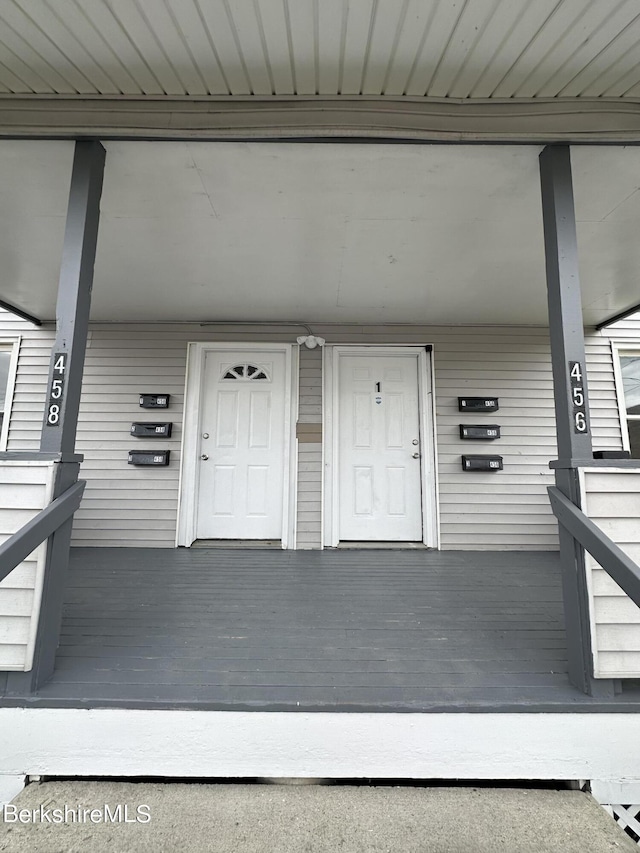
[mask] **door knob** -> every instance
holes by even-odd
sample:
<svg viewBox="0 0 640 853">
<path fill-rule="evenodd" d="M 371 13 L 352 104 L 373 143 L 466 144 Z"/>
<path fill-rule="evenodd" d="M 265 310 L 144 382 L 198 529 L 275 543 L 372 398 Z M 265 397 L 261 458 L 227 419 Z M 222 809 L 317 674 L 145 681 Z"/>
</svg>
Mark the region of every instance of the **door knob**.
<svg viewBox="0 0 640 853">
<path fill-rule="evenodd" d="M 418 452 L 416 452 L 412 454 L 412 458 L 416 459 L 420 458 L 420 453 Z"/>
<path fill-rule="evenodd" d="M 209 458 L 207 454 L 203 454 L 202 453 L 201 458 L 203 461 L 207 461 Z"/>
</svg>

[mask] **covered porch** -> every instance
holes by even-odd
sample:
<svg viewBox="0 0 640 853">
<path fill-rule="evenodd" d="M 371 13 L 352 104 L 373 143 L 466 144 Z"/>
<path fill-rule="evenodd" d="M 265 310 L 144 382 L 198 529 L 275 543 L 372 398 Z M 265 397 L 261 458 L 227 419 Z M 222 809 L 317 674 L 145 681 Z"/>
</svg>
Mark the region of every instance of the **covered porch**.
<svg viewBox="0 0 640 853">
<path fill-rule="evenodd" d="M 623 690 L 603 700 L 590 697 L 568 683 L 559 555 L 553 552 L 518 552 L 345 549 L 314 551 L 200 548 L 169 550 L 148 549 L 74 548 L 72 554 L 59 647 L 52 678 L 29 696 L 5 688 L 0 706 L 71 708 L 106 707 L 232 710 L 438 712 L 555 712 L 640 710 L 640 688 L 628 680 Z"/>
<path fill-rule="evenodd" d="M 584 330 L 633 307 L 639 261 L 634 194 L 628 195 L 627 175 L 639 157 L 637 149 L 518 146 L 457 146 L 309 142 L 164 142 L 40 140 L 15 149 L 9 163 L 48 177 L 45 189 L 64 249 L 59 285 L 28 266 L 56 269 L 54 248 L 22 246 L 27 280 L 17 276 L 7 294 L 33 320 L 56 317 L 55 341 L 35 370 L 39 392 L 21 431 L 12 426 L 3 460 L 12 496 L 21 495 L 23 515 L 0 553 L 7 561 L 0 580 L 17 569 L 33 612 L 7 615 L 26 624 L 9 644 L 6 701 L 227 707 L 385 709 L 556 707 L 628 705 L 617 680 L 637 678 L 636 613 L 640 581 L 634 556 L 617 545 L 638 545 L 628 514 L 637 493 L 637 464 L 625 459 L 594 486 L 610 537 L 585 515 L 585 471 L 612 464 L 594 456 L 591 422 L 599 429 L 600 387 L 588 387 Z M 283 498 L 277 520 L 284 547 L 315 524 L 316 547 L 394 537 L 374 535 L 337 535 L 324 524 L 330 517 L 344 533 L 338 509 L 356 504 L 338 485 L 374 468 L 366 459 L 327 478 L 327 462 L 349 456 L 341 437 L 355 435 L 355 416 L 328 437 L 336 409 L 349 412 L 341 380 L 329 380 L 329 357 L 295 371 L 301 348 L 322 340 L 333 353 L 356 344 L 347 324 L 369 343 L 398 346 L 414 333 L 422 355 L 411 353 L 415 382 L 392 370 L 383 382 L 405 381 L 409 403 L 379 428 L 401 424 L 387 444 L 405 455 L 386 458 L 386 482 L 408 482 L 403 465 L 421 465 L 413 490 L 372 491 L 370 503 L 398 516 L 423 501 L 405 543 L 487 549 L 474 561 L 421 551 L 287 555 L 214 551 L 185 554 L 170 547 L 201 539 L 238 537 L 197 529 L 197 506 L 229 516 L 213 499 L 229 490 L 229 471 L 277 471 Z M 223 381 L 278 375 L 252 368 L 254 346 L 207 370 L 207 338 L 220 349 L 233 328 L 232 353 L 257 325 L 266 344 L 283 351 L 277 389 L 281 421 L 256 421 L 255 445 L 268 448 L 272 433 L 285 448 L 257 463 L 238 442 L 237 423 L 254 424 L 245 411 L 207 403 L 203 388 L 216 387 L 212 400 L 238 400 Z M 552 519 L 537 510 L 555 451 L 552 510 L 559 519 L 567 656 L 554 657 L 565 636 L 538 599 L 538 567 L 550 573 L 557 558 L 510 550 L 553 547 L 538 531 Z M 632 663 L 594 670 L 592 637 L 599 630 L 584 562 L 585 547 L 607 574 L 599 594 L 613 601 Z M 460 413 L 499 411 L 505 432 L 497 455 L 466 456 Z M 77 550 L 72 558 L 81 583 L 70 600 L 66 576 L 72 521 L 83 493 L 85 476 L 95 503 L 82 521 L 89 542 L 105 546 L 99 553 Z M 158 429 L 177 444 L 142 450 L 150 466 L 131 474 L 132 450 L 120 452 L 139 426 Z M 460 326 L 477 331 L 436 364 L 449 385 L 437 387 L 425 353 L 449 348 Z M 40 187 L 18 207 L 34 228 L 53 228 L 39 212 Z M 547 324 L 553 390 L 543 350 L 521 330 Z M 166 551 L 127 550 L 141 530 L 151 543 L 160 529 Z M 162 399 L 169 422 L 138 422 L 141 409 Z M 605 438 L 615 459 L 620 432 L 617 410 Z M 383 402 L 379 381 L 367 385 L 367 413 Z M 296 487 L 309 484 L 311 498 L 295 518 Z M 231 668 L 248 637 L 252 643 L 246 671 Z M 486 539 L 486 522 L 476 520 L 479 505 L 490 507 L 493 540 Z M 507 522 L 522 488 L 532 496 Z M 300 648 L 323 651 L 295 665 Z M 91 435 L 76 443 L 79 418 Z M 25 388 L 33 367 L 25 357 L 22 372 Z M 162 361 L 175 342 L 177 358 L 168 366 Z M 123 484 L 124 479 L 136 484 L 135 504 Z M 502 351 L 506 329 L 518 342 Z M 471 493 L 477 500 L 464 511 L 456 510 Z M 475 474 L 465 468 L 468 457 L 481 463 Z M 296 606 L 281 611 L 292 589 Z M 258 657 L 281 632 L 280 645 Z M 600 180 L 605 164 L 617 179 Z M 304 573 L 315 560 L 318 580 Z M 25 565 L 42 544 L 36 566 Z"/>
</svg>

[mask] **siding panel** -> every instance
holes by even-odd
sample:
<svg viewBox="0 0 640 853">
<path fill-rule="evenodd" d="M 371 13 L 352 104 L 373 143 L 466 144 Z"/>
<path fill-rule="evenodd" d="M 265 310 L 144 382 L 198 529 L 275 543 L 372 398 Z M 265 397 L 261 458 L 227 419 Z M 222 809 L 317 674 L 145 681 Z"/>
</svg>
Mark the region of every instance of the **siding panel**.
<svg viewBox="0 0 640 853">
<path fill-rule="evenodd" d="M 0 670 L 27 670 L 32 667 L 33 641 L 39 610 L 47 543 L 43 543 L 5 579 L 0 584 Z M 3 460 L 0 464 L 0 540 L 4 541 L 35 516 L 50 500 L 54 469 L 54 463 L 23 463 Z M 33 498 L 39 495 L 39 502 Z"/>
<path fill-rule="evenodd" d="M 589 588 L 594 671 L 598 678 L 640 678 L 640 609 L 609 576 L 590 555 L 586 554 L 587 579 Z M 592 469 L 584 471 L 583 509 L 600 528 L 634 560 L 640 559 L 640 526 L 638 522 L 640 503 L 640 473 L 631 469 L 612 471 Z"/>
<path fill-rule="evenodd" d="M 298 442 L 298 469 L 299 477 L 297 499 L 297 548 L 302 549 L 317 549 L 321 547 L 322 499 L 322 443 L 310 442 Z M 299 402 L 299 415 L 298 419 L 300 424 L 322 424 L 322 352 L 320 348 L 310 349 L 301 345 L 300 351 Z"/>
<path fill-rule="evenodd" d="M 442 547 L 465 549 L 557 549 L 557 527 L 546 498 L 546 486 L 554 481 L 547 462 L 556 456 L 555 429 L 548 332 L 542 328 L 385 326 L 313 324 L 313 332 L 335 344 L 434 344 Z M 304 329 L 288 325 L 96 324 L 90 333 L 79 425 L 78 450 L 86 455 L 81 474 L 89 483 L 74 526 L 74 545 L 174 546 L 187 346 L 188 341 L 293 341 Z M 23 336 L 8 449 L 36 449 L 39 441 L 52 329 L 20 329 Z M 588 337 L 588 365 L 594 447 L 621 449 L 622 445 L 609 341 L 600 334 Z M 138 408 L 138 393 L 143 391 L 171 393 L 171 406 L 161 419 L 174 422 L 172 438 L 152 445 L 172 450 L 168 468 L 145 470 L 126 465 L 128 449 L 145 447 L 145 442 L 128 435 L 132 420 L 157 420 L 160 414 Z M 298 445 L 298 548 L 321 546 L 322 445 L 301 440 Z M 502 424 L 502 438 L 492 445 L 460 441 L 458 427 L 464 416 L 457 409 L 457 396 L 488 393 L 500 397 L 500 410 L 489 421 Z M 322 352 L 300 348 L 300 424 L 322 423 Z M 471 452 L 496 452 L 504 456 L 504 471 L 488 474 L 472 474 L 461 471 L 460 455 Z"/>
</svg>

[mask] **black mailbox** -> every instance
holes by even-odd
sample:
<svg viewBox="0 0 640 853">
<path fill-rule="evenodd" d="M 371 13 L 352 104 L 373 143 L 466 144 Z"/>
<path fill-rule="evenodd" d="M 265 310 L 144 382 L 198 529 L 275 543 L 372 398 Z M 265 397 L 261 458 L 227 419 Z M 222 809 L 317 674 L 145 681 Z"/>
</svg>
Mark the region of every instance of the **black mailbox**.
<svg viewBox="0 0 640 853">
<path fill-rule="evenodd" d="M 458 397 L 458 403 L 459 411 L 484 412 L 493 412 L 499 410 L 499 403 L 498 398 L 490 397 Z"/>
<path fill-rule="evenodd" d="M 462 455 L 462 467 L 464 471 L 490 471 L 503 470 L 503 460 L 502 456 L 494 455 Z"/>
<path fill-rule="evenodd" d="M 150 438 L 167 438 L 171 437 L 172 429 L 172 423 L 132 423 L 130 432 L 132 436 Z"/>
<path fill-rule="evenodd" d="M 459 424 L 460 439 L 471 440 L 494 440 L 500 437 L 500 426 L 495 424 L 483 425 L 473 425 Z"/>
<path fill-rule="evenodd" d="M 142 466 L 169 466 L 170 450 L 131 450 L 128 455 L 128 464 Z"/>
<path fill-rule="evenodd" d="M 139 402 L 140 407 L 150 409 L 163 408 L 165 409 L 169 407 L 169 402 L 170 394 L 146 394 L 140 393 Z"/>
</svg>

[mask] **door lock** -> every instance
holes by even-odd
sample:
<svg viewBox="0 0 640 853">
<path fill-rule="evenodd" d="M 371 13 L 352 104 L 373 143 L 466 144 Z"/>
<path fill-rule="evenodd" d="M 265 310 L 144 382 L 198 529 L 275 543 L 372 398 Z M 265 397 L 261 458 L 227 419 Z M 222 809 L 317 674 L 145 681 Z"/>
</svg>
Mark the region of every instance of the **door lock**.
<svg viewBox="0 0 640 853">
<path fill-rule="evenodd" d="M 412 439 L 412 443 L 415 447 L 416 446 L 419 444 L 419 440 L 418 439 L 414 439 L 413 441 Z"/>
<path fill-rule="evenodd" d="M 204 439 L 208 439 L 209 437 L 209 433 L 206 433 L 206 432 L 202 434 L 202 438 Z"/>
<path fill-rule="evenodd" d="M 206 454 L 202 454 L 201 457 L 201 458 L 203 461 L 207 461 L 209 458 L 210 457 Z"/>
</svg>

